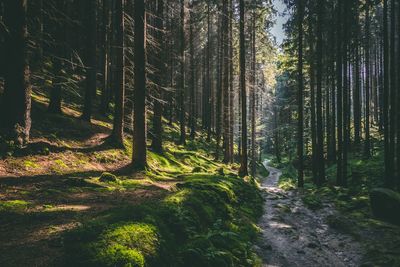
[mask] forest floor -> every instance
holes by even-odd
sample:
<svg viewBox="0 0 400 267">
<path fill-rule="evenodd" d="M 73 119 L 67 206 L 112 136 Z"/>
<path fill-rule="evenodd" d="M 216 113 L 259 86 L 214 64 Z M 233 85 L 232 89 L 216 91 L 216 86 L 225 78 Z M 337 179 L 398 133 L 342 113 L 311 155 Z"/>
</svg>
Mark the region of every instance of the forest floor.
<svg viewBox="0 0 400 267">
<path fill-rule="evenodd" d="M 134 266 L 188 266 L 188 262 L 197 263 L 191 266 L 222 266 L 233 262 L 237 265 L 258 261 L 251 245 L 257 237 L 256 221 L 262 213 L 262 197 L 253 178 L 243 179 L 236 176 L 238 165 L 227 165 L 215 160 L 212 154 L 214 144 L 199 133 L 196 140 L 188 140 L 186 146 L 175 145 L 179 135 L 179 127 L 175 125 L 165 125 L 164 153 L 160 155 L 148 150 L 148 170 L 143 172 L 134 172 L 129 169 L 132 151 L 132 138 L 128 135 L 124 149 L 116 148 L 107 139 L 111 131 L 111 119 L 96 114 L 91 124 L 80 120 L 79 105 L 64 105 L 62 115 L 53 115 L 46 112 L 48 95 L 36 91 L 33 96 L 31 142 L 24 149 L 14 149 L 10 143 L 6 154 L 0 144 L 0 266 L 124 266 L 128 263 Z M 112 180 L 101 180 L 105 176 Z"/>
<path fill-rule="evenodd" d="M 262 182 L 262 188 L 265 193 L 266 200 L 265 204 L 264 213 L 258 226 L 262 229 L 262 237 L 260 241 L 259 253 L 264 262 L 263 266 L 333 266 L 337 267 L 344 266 L 359 266 L 362 257 L 361 245 L 350 236 L 338 232 L 330 228 L 327 223 L 327 218 L 337 213 L 332 204 L 327 204 L 317 212 L 311 210 L 304 205 L 301 197 L 302 193 L 298 191 L 284 191 L 278 187 L 279 178 L 283 173 L 279 170 L 269 166 L 267 161 L 264 164 L 270 173 L 269 177 Z"/>
</svg>

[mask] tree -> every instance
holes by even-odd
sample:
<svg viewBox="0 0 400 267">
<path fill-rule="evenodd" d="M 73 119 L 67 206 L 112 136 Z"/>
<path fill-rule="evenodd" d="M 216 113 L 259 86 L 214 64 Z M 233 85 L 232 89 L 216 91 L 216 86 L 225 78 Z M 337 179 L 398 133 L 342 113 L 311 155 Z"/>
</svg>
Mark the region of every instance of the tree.
<svg viewBox="0 0 400 267">
<path fill-rule="evenodd" d="M 116 63 L 116 67 L 114 81 L 115 79 L 115 108 L 113 128 L 112 136 L 113 141 L 120 146 L 124 146 L 124 114 L 125 92 L 125 86 L 124 63 L 124 0 L 117 0 L 115 9 L 116 15 L 116 45 L 115 49 Z"/>
<path fill-rule="evenodd" d="M 186 86 L 185 63 L 185 53 L 186 45 L 185 22 L 185 0 L 181 0 L 181 7 L 180 18 L 181 22 L 180 29 L 180 75 L 179 98 L 179 115 L 180 131 L 180 135 L 179 144 L 185 145 L 186 141 L 186 117 L 185 100 Z"/>
<path fill-rule="evenodd" d="M 297 43 L 298 51 L 298 64 L 297 68 L 298 82 L 298 125 L 297 134 L 298 138 L 297 143 L 297 155 L 299 164 L 298 169 L 298 187 L 303 188 L 304 186 L 304 156 L 303 158 L 304 150 L 304 137 L 303 133 L 304 129 L 304 121 L 303 93 L 304 88 L 303 81 L 303 25 L 304 11 L 303 0 L 298 0 L 297 5 L 297 17 L 298 33 L 298 45 Z M 275 124 L 276 126 L 277 114 L 277 110 L 275 113 Z M 276 151 L 279 151 L 277 143 L 276 145 Z M 275 134 L 278 138 L 278 133 Z M 277 137 L 276 140 L 276 144 L 278 141 Z"/>
<path fill-rule="evenodd" d="M 56 114 L 62 114 L 62 100 L 63 78 L 63 74 L 64 62 L 66 55 L 66 49 L 65 45 L 68 28 L 65 23 L 59 22 L 56 27 L 54 34 L 57 42 L 53 46 L 53 51 L 54 55 L 53 57 L 54 73 L 53 86 L 50 93 L 50 102 L 48 108 L 48 112 Z M 66 1 L 60 1 L 59 6 L 62 9 L 66 9 Z M 39 54 L 44 53 L 41 48 Z M 38 8 L 43 8 L 41 3 Z M 40 22 L 41 25 L 44 22 Z M 44 26 L 38 26 L 41 28 Z"/>
<path fill-rule="evenodd" d="M 241 110 L 241 165 L 239 171 L 239 175 L 243 177 L 248 175 L 248 162 L 247 139 L 247 102 L 246 79 L 246 61 L 245 56 L 246 52 L 245 45 L 245 36 L 244 32 L 245 20 L 245 11 L 244 0 L 240 0 L 239 4 L 240 14 L 239 30 L 240 32 L 240 76 Z"/>
<path fill-rule="evenodd" d="M 233 163 L 234 159 L 234 129 L 235 117 L 234 106 L 235 108 L 234 101 L 234 69 L 233 46 L 233 27 L 234 11 L 233 0 L 230 0 L 229 3 L 229 83 L 230 89 L 229 87 L 230 93 L 229 91 L 230 101 L 230 127 L 229 131 L 230 147 L 230 162 Z"/>
<path fill-rule="evenodd" d="M 86 80 L 85 91 L 84 106 L 82 115 L 82 119 L 89 122 L 91 121 L 92 111 L 93 99 L 96 93 L 97 71 L 97 55 L 96 51 L 97 47 L 96 42 L 97 44 L 97 0 L 88 0 L 86 3 L 86 10 L 88 15 L 87 19 L 86 28 L 86 43 Z"/>
<path fill-rule="evenodd" d="M 396 136 L 396 126 L 397 122 L 396 113 L 396 100 L 397 89 L 396 70 L 398 62 L 396 62 L 396 37 L 395 33 L 396 31 L 396 22 L 395 18 L 396 3 L 399 1 L 391 0 L 390 15 L 390 22 L 389 51 L 389 69 L 390 73 L 389 94 L 390 101 L 389 106 L 389 126 L 388 124 L 389 130 L 389 159 L 391 168 L 389 180 L 389 184 L 390 188 L 394 188 L 395 184 L 396 161 L 395 160 Z"/>
<path fill-rule="evenodd" d="M 370 66 L 370 10 L 369 12 L 370 5 L 369 0 L 366 1 L 365 16 L 365 33 L 366 37 L 365 42 L 365 70 L 366 74 L 365 83 L 365 146 L 364 153 L 366 158 L 370 157 L 371 144 L 370 143 L 370 73 L 371 75 Z"/>
<path fill-rule="evenodd" d="M 252 13 L 251 40 L 251 90 L 250 97 L 251 123 L 251 175 L 255 177 L 256 169 L 256 15 L 254 9 Z"/>
<path fill-rule="evenodd" d="M 338 2 L 336 19 L 337 37 L 338 35 L 336 46 L 336 80 L 337 89 L 336 87 L 337 95 L 337 102 L 336 100 L 337 108 L 337 140 L 338 144 L 337 159 L 337 184 L 340 186 L 344 185 L 343 168 L 344 168 L 343 163 L 343 90 L 342 69 L 343 59 L 342 55 L 343 51 L 343 46 L 342 42 L 343 34 L 342 35 L 343 29 L 342 21 L 343 5 L 343 0 L 339 0 Z"/>
<path fill-rule="evenodd" d="M 322 44 L 323 46 L 322 28 L 323 20 L 323 11 L 322 2 L 321 0 L 317 2 L 318 21 L 317 22 L 317 81 L 316 104 L 316 112 L 317 122 L 316 126 L 317 136 L 316 160 L 315 164 L 317 164 L 318 176 L 316 181 L 318 185 L 322 185 L 325 179 L 325 171 L 324 148 L 323 120 L 322 115 L 322 82 L 323 74 L 322 76 L 323 67 L 322 63 L 323 51 Z"/>
<path fill-rule="evenodd" d="M 227 0 L 223 2 L 223 8 L 222 12 L 223 16 L 223 24 L 222 28 L 227 30 L 222 32 L 223 36 L 222 39 L 224 40 L 222 52 L 223 56 L 223 69 L 222 67 L 223 75 L 222 85 L 223 95 L 223 147 L 224 155 L 223 162 L 227 163 L 230 162 L 230 110 L 229 72 L 230 72 L 229 47 L 229 23 L 228 4 Z"/>
<path fill-rule="evenodd" d="M 27 46 L 28 38 L 27 15 L 27 10 L 28 0 L 6 0 L 4 3 L 4 22 L 6 29 L 6 33 L 4 39 L 4 47 L 6 52 L 4 58 L 4 66 L 8 66 L 4 68 L 4 90 L 3 101 L 1 104 L 1 126 L 6 136 L 20 146 L 26 145 L 29 141 L 31 122 L 30 112 L 31 110 L 31 96 L 30 71 L 28 61 L 28 50 Z"/>
<path fill-rule="evenodd" d="M 388 20 L 388 0 L 384 0 L 383 3 L 383 54 L 384 70 L 383 93 L 383 116 L 384 138 L 384 153 L 385 175 L 385 182 L 386 186 L 390 186 L 391 182 L 391 177 L 393 173 L 392 168 L 392 162 L 390 159 L 390 150 L 389 127 L 389 89 L 390 91 L 389 82 L 389 47 Z"/>
<path fill-rule="evenodd" d="M 156 74 L 156 80 L 155 82 L 157 87 L 155 91 L 154 107 L 152 144 L 151 146 L 153 150 L 158 153 L 163 153 L 163 136 L 162 115 L 163 111 L 162 96 L 162 89 L 164 85 L 165 65 L 165 51 L 160 51 L 161 56 L 157 59 Z M 156 34 L 156 41 L 162 50 L 166 49 L 164 42 L 164 0 L 157 0 L 157 16 L 155 20 Z"/>
<path fill-rule="evenodd" d="M 134 17 L 135 21 L 134 32 L 135 33 L 134 40 L 134 78 L 135 82 L 134 101 L 135 99 L 134 108 L 134 121 L 133 156 L 132 164 L 135 169 L 141 170 L 147 168 L 147 151 L 146 142 L 147 138 L 146 115 L 146 44 L 145 29 L 146 25 L 145 6 L 145 0 L 134 0 Z"/>
<path fill-rule="evenodd" d="M 193 1 L 192 2 L 191 0 L 189 10 L 190 8 L 190 17 L 189 28 L 190 28 L 189 32 L 190 38 L 189 36 L 190 42 L 190 101 L 189 120 L 190 134 L 190 138 L 194 140 L 196 133 L 196 101 L 195 97 L 196 91 L 195 65 L 195 61 L 194 38 L 194 34 L 193 30 L 195 22 L 193 8 L 194 8 Z"/>
</svg>

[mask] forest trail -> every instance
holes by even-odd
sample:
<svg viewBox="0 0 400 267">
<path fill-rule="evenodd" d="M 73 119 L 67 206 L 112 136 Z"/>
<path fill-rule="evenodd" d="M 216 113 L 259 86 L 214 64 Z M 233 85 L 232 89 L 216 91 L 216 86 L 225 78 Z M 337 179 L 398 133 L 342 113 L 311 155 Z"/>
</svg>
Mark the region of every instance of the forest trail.
<svg viewBox="0 0 400 267">
<path fill-rule="evenodd" d="M 269 177 L 263 181 L 262 186 L 266 199 L 264 213 L 260 221 L 259 226 L 262 230 L 262 237 L 258 248 L 257 249 L 263 261 L 263 266 L 267 267 L 282 266 L 333 266 L 337 267 L 344 266 L 359 266 L 361 261 L 361 245 L 355 241 L 352 237 L 342 234 L 330 228 L 326 222 L 329 215 L 335 214 L 335 210 L 332 205 L 327 204 L 321 209 L 316 212 L 310 210 L 303 204 L 300 191 L 291 191 L 287 192 L 280 189 L 278 185 L 279 178 L 283 173 L 279 170 L 269 166 L 267 161 L 263 163 L 270 173 Z"/>
</svg>

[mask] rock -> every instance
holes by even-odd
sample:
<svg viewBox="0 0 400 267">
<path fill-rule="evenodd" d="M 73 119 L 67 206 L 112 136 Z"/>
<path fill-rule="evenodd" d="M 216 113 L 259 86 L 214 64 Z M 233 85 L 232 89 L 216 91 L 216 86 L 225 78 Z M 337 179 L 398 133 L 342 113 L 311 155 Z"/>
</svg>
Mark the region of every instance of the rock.
<svg viewBox="0 0 400 267">
<path fill-rule="evenodd" d="M 400 225 L 400 194 L 396 192 L 389 189 L 381 188 L 376 188 L 371 191 L 370 196 L 370 200 L 372 212 L 374 216 L 381 219 L 395 224 Z"/>
<path fill-rule="evenodd" d="M 106 172 L 102 173 L 102 174 L 99 179 L 100 182 L 118 182 L 118 178 L 113 174 Z"/>
</svg>

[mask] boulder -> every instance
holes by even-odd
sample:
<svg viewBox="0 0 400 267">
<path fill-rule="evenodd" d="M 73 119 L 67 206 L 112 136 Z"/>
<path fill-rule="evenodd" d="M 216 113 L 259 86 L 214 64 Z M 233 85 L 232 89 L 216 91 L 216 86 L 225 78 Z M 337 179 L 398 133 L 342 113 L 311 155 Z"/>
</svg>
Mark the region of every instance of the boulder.
<svg viewBox="0 0 400 267">
<path fill-rule="evenodd" d="M 378 218 L 395 224 L 400 225 L 400 194 L 396 192 L 389 189 L 381 188 L 375 188 L 370 192 L 370 196 L 371 208 L 374 216 Z"/>
</svg>

